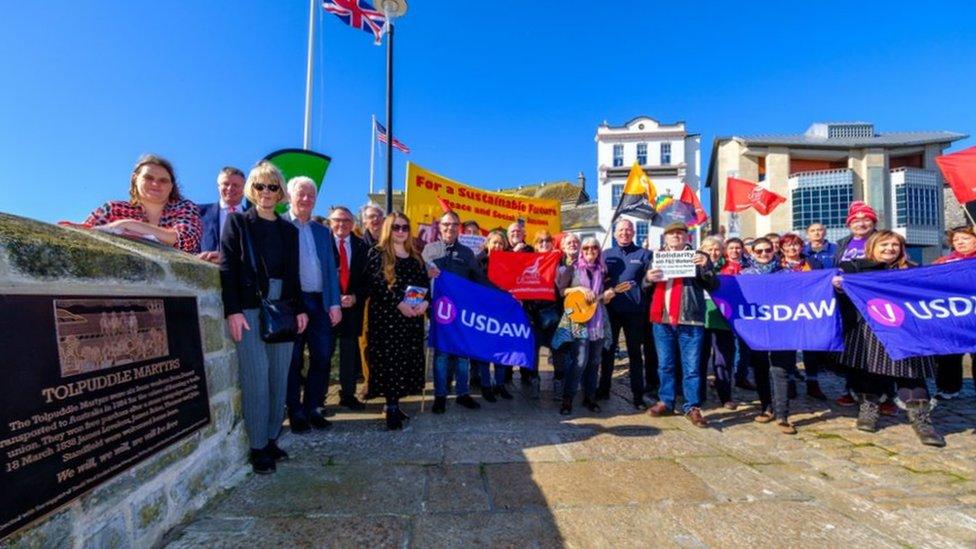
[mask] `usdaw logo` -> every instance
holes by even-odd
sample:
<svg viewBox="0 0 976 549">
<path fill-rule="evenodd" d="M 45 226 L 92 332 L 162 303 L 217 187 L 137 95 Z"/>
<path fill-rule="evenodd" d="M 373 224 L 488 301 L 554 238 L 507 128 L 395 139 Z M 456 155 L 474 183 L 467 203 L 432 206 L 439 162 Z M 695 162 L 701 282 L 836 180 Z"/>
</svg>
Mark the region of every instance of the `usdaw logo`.
<svg viewBox="0 0 976 549">
<path fill-rule="evenodd" d="M 454 321 L 458 314 L 458 310 L 452 300 L 445 296 L 443 296 L 435 301 L 435 320 L 440 324 L 449 324 Z"/>
<path fill-rule="evenodd" d="M 873 319 L 884 326 L 891 327 L 897 327 L 901 326 L 905 319 L 905 312 L 901 307 L 888 300 L 880 298 L 875 298 L 868 301 L 866 305 L 868 313 Z"/>
</svg>

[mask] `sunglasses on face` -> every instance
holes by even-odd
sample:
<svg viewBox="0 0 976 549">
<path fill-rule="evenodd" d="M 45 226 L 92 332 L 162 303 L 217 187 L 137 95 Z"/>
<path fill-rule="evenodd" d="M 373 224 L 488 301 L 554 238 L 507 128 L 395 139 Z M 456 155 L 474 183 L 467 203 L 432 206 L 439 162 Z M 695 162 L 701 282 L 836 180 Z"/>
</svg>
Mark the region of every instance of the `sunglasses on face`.
<svg viewBox="0 0 976 549">
<path fill-rule="evenodd" d="M 392 223 L 391 228 L 393 232 L 409 232 L 410 228 L 409 224 L 393 224 Z"/>
<path fill-rule="evenodd" d="M 270 184 L 256 183 L 251 186 L 258 192 L 262 192 L 266 190 L 277 193 L 281 189 L 280 185 L 276 184 Z"/>
<path fill-rule="evenodd" d="M 580 249 L 584 250 L 592 250 L 599 251 L 599 246 L 585 246 Z"/>
<path fill-rule="evenodd" d="M 754 249 L 754 253 L 757 254 L 770 254 L 774 251 L 770 248 L 764 248 L 760 249 L 756 248 L 758 249 Z"/>
<path fill-rule="evenodd" d="M 548 238 L 544 238 L 546 239 L 540 239 L 537 243 L 544 244 L 552 243 L 552 239 Z"/>
</svg>

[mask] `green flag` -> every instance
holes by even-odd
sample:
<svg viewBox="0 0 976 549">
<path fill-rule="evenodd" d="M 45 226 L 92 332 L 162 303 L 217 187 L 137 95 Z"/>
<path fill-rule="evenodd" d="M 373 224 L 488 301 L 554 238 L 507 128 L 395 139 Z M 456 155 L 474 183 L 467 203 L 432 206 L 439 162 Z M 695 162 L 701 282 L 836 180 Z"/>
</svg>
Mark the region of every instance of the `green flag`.
<svg viewBox="0 0 976 549">
<path fill-rule="evenodd" d="M 264 159 L 276 166 L 282 173 L 286 182 L 292 178 L 299 176 L 305 176 L 310 178 L 315 182 L 317 189 L 321 190 L 326 172 L 331 162 L 331 158 L 319 153 L 303 149 L 281 149 L 267 155 Z M 278 206 L 279 213 L 283 213 L 288 210 L 288 205 L 283 204 Z"/>
</svg>

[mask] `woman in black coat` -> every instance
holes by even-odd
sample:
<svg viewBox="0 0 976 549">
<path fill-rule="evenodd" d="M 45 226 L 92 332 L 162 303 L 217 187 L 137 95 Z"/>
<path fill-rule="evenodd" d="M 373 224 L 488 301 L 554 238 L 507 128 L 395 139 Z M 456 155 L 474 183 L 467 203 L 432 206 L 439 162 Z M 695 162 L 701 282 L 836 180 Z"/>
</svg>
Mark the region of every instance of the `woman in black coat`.
<svg viewBox="0 0 976 549">
<path fill-rule="evenodd" d="M 885 396 L 885 388 L 893 384 L 897 387 L 897 400 L 907 411 L 912 427 L 923 444 L 935 446 L 945 446 L 945 440 L 935 429 L 931 422 L 931 404 L 925 378 L 930 375 L 934 368 L 933 357 L 914 357 L 898 360 L 892 360 L 861 314 L 857 314 L 852 322 L 844 322 L 845 347 L 840 360 L 850 368 L 849 379 L 853 392 L 857 395 L 860 405 L 856 426 L 861 431 L 876 432 L 879 413 L 879 403 Z M 891 231 L 883 230 L 872 234 L 866 241 L 864 258 L 841 262 L 840 267 L 844 273 L 856 273 L 892 269 L 902 269 L 914 266 L 907 258 L 905 241 L 902 236 Z M 843 275 L 833 278 L 834 287 L 843 292 Z"/>
<path fill-rule="evenodd" d="M 267 298 L 287 300 L 297 313 L 298 332 L 303 332 L 308 320 L 300 300 L 298 232 L 294 225 L 276 215 L 275 209 L 278 204 L 287 200 L 283 177 L 279 170 L 269 162 L 263 161 L 251 170 L 245 183 L 245 196 L 255 206 L 243 213 L 233 213 L 229 215 L 221 237 L 220 273 L 223 305 L 230 335 L 236 344 L 244 421 L 251 447 L 250 460 L 255 473 L 266 474 L 276 471 L 275 462 L 289 457 L 276 444 L 284 417 L 287 376 L 291 360 L 293 342 L 268 344 L 260 338 L 259 293 Z"/>
</svg>

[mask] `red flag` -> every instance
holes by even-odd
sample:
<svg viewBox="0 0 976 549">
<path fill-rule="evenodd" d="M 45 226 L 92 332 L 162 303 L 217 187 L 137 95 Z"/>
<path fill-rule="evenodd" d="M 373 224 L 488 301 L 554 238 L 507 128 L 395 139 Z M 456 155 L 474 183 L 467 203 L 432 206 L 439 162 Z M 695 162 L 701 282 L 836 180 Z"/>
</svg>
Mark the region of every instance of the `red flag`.
<svg viewBox="0 0 976 549">
<path fill-rule="evenodd" d="M 497 251 L 490 254 L 488 264 L 488 276 L 490 281 L 500 288 L 508 291 L 516 300 L 538 300 L 555 301 L 555 284 L 556 270 L 562 253 L 556 251 L 543 253 L 507 252 Z"/>
<path fill-rule="evenodd" d="M 688 226 L 698 226 L 702 225 L 707 221 L 708 217 L 698 197 L 686 183 L 685 183 L 679 200 L 686 203 L 690 204 L 694 207 L 695 217 L 694 223 Z"/>
<path fill-rule="evenodd" d="M 935 159 L 958 201 L 962 204 L 976 200 L 976 147 L 972 147 L 952 154 L 940 156 Z"/>
<path fill-rule="evenodd" d="M 729 177 L 727 181 L 727 189 L 724 210 L 732 212 L 742 211 L 752 207 L 761 215 L 768 215 L 780 204 L 785 202 L 786 198 L 770 191 L 755 183 L 745 180 Z"/>
<path fill-rule="evenodd" d="M 452 209 L 450 205 L 447 201 L 440 197 L 437 197 L 437 200 L 442 210 L 442 213 L 446 213 L 452 211 Z"/>
</svg>

